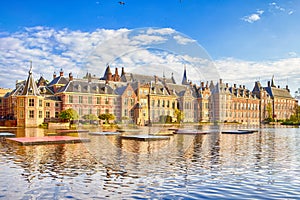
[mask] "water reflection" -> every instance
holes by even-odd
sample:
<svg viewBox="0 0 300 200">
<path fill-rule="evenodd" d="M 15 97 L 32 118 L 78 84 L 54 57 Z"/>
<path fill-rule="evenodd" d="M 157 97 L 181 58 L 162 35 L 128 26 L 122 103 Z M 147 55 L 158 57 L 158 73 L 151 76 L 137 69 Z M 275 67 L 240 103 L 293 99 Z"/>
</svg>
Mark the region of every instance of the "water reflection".
<svg viewBox="0 0 300 200">
<path fill-rule="evenodd" d="M 20 146 L 10 143 L 2 138 L 0 142 L 0 198 L 9 199 L 29 199 L 33 198 L 42 199 L 89 199 L 98 197 L 105 198 L 205 198 L 242 199 L 246 198 L 265 199 L 297 198 L 299 194 L 298 189 L 300 182 L 298 165 L 300 161 L 300 130 L 295 128 L 262 128 L 259 132 L 248 135 L 238 135 L 222 134 L 218 132 L 205 135 L 171 135 L 170 140 L 154 141 L 138 141 L 121 139 L 118 135 L 98 136 L 80 132 L 79 137 L 87 137 L 91 138 L 91 143 L 48 145 Z M 23 132 L 16 130 L 18 135 L 37 136 L 43 134 L 38 130 L 30 129 Z"/>
</svg>

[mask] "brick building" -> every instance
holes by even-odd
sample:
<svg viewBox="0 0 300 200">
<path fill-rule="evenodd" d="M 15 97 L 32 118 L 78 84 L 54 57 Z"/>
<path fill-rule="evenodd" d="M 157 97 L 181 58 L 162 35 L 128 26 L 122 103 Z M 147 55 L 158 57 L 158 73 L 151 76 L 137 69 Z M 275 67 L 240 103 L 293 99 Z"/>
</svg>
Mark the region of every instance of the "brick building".
<svg viewBox="0 0 300 200">
<path fill-rule="evenodd" d="M 136 124 L 143 125 L 151 123 L 164 122 L 167 116 L 176 121 L 175 109 L 181 110 L 184 115 L 182 122 L 236 122 L 244 124 L 259 124 L 269 117 L 279 120 L 288 119 L 293 113 L 298 102 L 291 96 L 288 87 L 284 88 L 276 87 L 272 78 L 267 87 L 262 87 L 260 83 L 256 82 L 252 91 L 240 85 L 238 88 L 235 83 L 232 87 L 220 80 L 217 84 L 201 82 L 199 86 L 188 81 L 185 67 L 181 84 L 177 84 L 172 74 L 171 78 L 144 75 L 132 73 L 126 73 L 123 67 L 120 76 L 116 67 L 113 75 L 109 66 L 107 66 L 103 77 L 98 78 L 88 73 L 83 79 L 75 79 L 71 72 L 65 77 L 62 68 L 58 76 L 54 72 L 53 79 L 49 82 L 42 77 L 35 81 L 30 67 L 27 80 L 16 83 L 16 88 L 2 97 L 0 97 L 0 115 L 2 120 L 15 120 L 17 126 L 22 126 L 26 127 L 37 126 L 43 122 L 54 121 L 58 121 L 58 117 L 60 112 L 69 108 L 75 109 L 81 118 L 91 114 L 98 116 L 103 113 L 109 113 L 114 114 L 117 122 L 125 120 Z"/>
</svg>

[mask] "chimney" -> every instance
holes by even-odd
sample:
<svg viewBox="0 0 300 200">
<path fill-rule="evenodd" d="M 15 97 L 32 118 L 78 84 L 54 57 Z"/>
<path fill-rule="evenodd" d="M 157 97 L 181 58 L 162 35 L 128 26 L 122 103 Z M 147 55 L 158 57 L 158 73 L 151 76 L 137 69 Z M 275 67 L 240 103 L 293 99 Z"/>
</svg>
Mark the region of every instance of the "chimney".
<svg viewBox="0 0 300 200">
<path fill-rule="evenodd" d="M 270 81 L 268 81 L 268 87 L 270 87 Z"/>
<path fill-rule="evenodd" d="M 201 87 L 204 88 L 204 82 L 201 82 Z"/>
<path fill-rule="evenodd" d="M 60 76 L 62 77 L 64 74 L 62 67 L 60 71 Z"/>
<path fill-rule="evenodd" d="M 90 74 L 89 72 L 88 79 L 89 84 L 92 80 L 91 72 Z"/>
<path fill-rule="evenodd" d="M 243 89 L 245 89 L 245 85 L 243 85 Z"/>
<path fill-rule="evenodd" d="M 280 88 L 280 85 L 278 85 L 278 88 Z"/>
<path fill-rule="evenodd" d="M 286 85 L 286 89 L 289 93 L 290 91 L 288 87 L 288 85 Z"/>
<path fill-rule="evenodd" d="M 155 80 L 155 84 L 156 83 L 158 82 L 158 78 L 155 74 L 154 76 Z"/>
<path fill-rule="evenodd" d="M 71 71 L 69 74 L 69 81 L 72 81 L 73 80 L 73 76 Z"/>
<path fill-rule="evenodd" d="M 234 88 L 236 88 L 236 84 L 234 84 Z"/>
<path fill-rule="evenodd" d="M 228 88 L 228 83 L 226 83 L 226 88 Z"/>
<path fill-rule="evenodd" d="M 121 76 L 125 75 L 124 67 L 122 67 Z"/>
<path fill-rule="evenodd" d="M 220 84 L 222 84 L 222 79 L 219 80 Z"/>
<path fill-rule="evenodd" d="M 57 78 L 56 77 L 56 72 L 54 72 L 53 75 L 53 79 Z"/>
</svg>

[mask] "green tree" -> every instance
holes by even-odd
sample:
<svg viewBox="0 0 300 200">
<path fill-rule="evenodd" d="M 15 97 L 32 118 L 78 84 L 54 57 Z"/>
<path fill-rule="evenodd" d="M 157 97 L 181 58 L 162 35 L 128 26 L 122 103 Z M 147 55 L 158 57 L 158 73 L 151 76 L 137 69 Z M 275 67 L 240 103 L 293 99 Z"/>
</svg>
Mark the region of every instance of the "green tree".
<svg viewBox="0 0 300 200">
<path fill-rule="evenodd" d="M 179 110 L 180 109 L 175 109 L 175 110 L 174 114 L 177 120 L 177 123 L 179 123 L 184 119 L 184 115 L 183 111 Z"/>
<path fill-rule="evenodd" d="M 268 103 L 266 107 L 267 115 L 268 115 L 267 120 L 269 121 L 273 121 L 273 114 L 272 109 L 273 111 L 272 106 L 272 104 L 270 103 Z"/>
<path fill-rule="evenodd" d="M 98 120 L 99 118 L 94 114 L 86 114 L 88 115 L 84 115 L 83 118 L 83 119 L 88 120 Z"/>
<path fill-rule="evenodd" d="M 84 115 L 83 117 L 83 119 L 88 120 L 89 120 L 89 123 L 92 124 L 94 120 L 95 121 L 98 121 L 100 119 L 94 114 L 86 114 L 88 115 Z"/>
<path fill-rule="evenodd" d="M 78 115 L 77 111 L 71 108 L 64 110 L 60 112 L 59 117 L 61 119 L 64 121 L 68 121 L 68 122 L 72 120 L 76 120 L 79 119 L 79 115 Z"/>
<path fill-rule="evenodd" d="M 114 120 L 115 118 L 115 116 L 113 114 L 109 113 L 103 113 L 105 114 L 100 114 L 99 117 L 99 119 L 104 120 L 105 120 L 105 124 L 109 124 L 109 120 Z"/>
</svg>

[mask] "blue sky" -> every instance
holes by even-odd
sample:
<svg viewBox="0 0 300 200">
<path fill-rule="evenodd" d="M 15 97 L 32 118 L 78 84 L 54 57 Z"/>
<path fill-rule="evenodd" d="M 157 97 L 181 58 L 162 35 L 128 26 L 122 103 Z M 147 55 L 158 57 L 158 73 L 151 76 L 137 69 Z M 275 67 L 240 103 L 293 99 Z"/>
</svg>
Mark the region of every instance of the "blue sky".
<svg viewBox="0 0 300 200">
<path fill-rule="evenodd" d="M 300 15 L 300 1 L 296 0 L 275 1 L 259 0 L 235 0 L 229 1 L 213 0 L 209 1 L 195 0 L 124 0 L 125 4 L 121 6 L 118 1 L 106 0 L 82 1 L 37 1 L 30 0 L 26 1 L 2 1 L 0 8 L 0 37 L 2 41 L 1 49 L 2 53 L 1 67 L 15 66 L 6 60 L 12 58 L 13 49 L 9 50 L 10 55 L 4 54 L 9 47 L 4 45 L 8 39 L 25 37 L 33 33 L 27 29 L 40 26 L 39 30 L 50 31 L 54 34 L 65 31 L 64 36 L 71 35 L 75 32 L 94 34 L 100 29 L 105 31 L 98 34 L 104 34 L 102 39 L 109 35 L 109 31 L 117 32 L 123 29 L 132 29 L 146 27 L 171 28 L 195 40 L 206 49 L 208 53 L 216 63 L 222 77 L 229 82 L 241 81 L 246 79 L 250 83 L 257 79 L 264 80 L 273 75 L 278 78 L 279 84 L 289 83 L 295 89 L 300 87 L 297 68 L 299 63 L 300 45 L 300 27 L 299 23 Z M 26 46 L 27 51 L 35 48 Z M 55 56 L 62 58 L 56 51 Z M 247 78 L 247 74 L 254 75 Z M 254 69 L 255 66 L 262 70 Z"/>
</svg>

